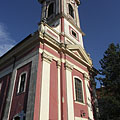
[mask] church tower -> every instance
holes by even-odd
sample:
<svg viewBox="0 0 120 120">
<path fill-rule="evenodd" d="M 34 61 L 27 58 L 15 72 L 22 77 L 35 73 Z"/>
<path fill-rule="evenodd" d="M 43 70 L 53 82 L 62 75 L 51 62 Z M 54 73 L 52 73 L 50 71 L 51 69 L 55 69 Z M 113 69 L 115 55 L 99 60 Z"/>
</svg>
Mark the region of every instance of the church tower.
<svg viewBox="0 0 120 120">
<path fill-rule="evenodd" d="M 78 0 L 39 0 L 39 1 L 42 5 L 42 12 L 41 21 L 43 21 L 50 26 L 59 34 L 60 34 L 60 42 L 62 42 L 66 44 L 79 44 L 83 49 L 83 41 L 82 37 L 84 34 L 81 29 L 80 26 L 79 16 L 78 9 L 79 4 L 80 6 L 80 1 Z"/>
<path fill-rule="evenodd" d="M 41 36 L 45 39 L 46 38 L 50 40 L 51 38 L 51 42 L 58 43 L 59 45 L 59 50 L 56 51 L 59 52 L 60 56 L 59 62 L 60 64 L 60 73 L 57 75 L 60 75 L 60 79 L 58 87 L 61 86 L 61 87 L 58 94 L 59 95 L 58 106 L 58 120 L 94 120 L 95 118 L 93 114 L 93 109 L 92 103 L 94 98 L 91 97 L 93 97 L 90 90 L 94 89 L 95 91 L 95 87 L 91 86 L 92 81 L 94 84 L 94 77 L 92 77 L 96 74 L 93 68 L 92 61 L 88 54 L 86 52 L 84 48 L 83 42 L 83 38 L 84 34 L 81 29 L 78 8 L 81 2 L 78 0 L 38 0 L 42 7 L 41 21 L 39 25 L 39 32 Z M 83 65 L 86 68 L 82 68 Z M 69 50 L 70 54 L 67 52 Z M 80 77 L 81 74 L 83 78 Z M 80 69 L 82 70 L 84 71 L 80 71 Z M 49 117 L 45 118 L 48 119 Z M 85 71 L 87 72 L 82 72 Z"/>
<path fill-rule="evenodd" d="M 41 21 L 38 26 L 38 30 L 32 34 L 31 34 L 0 58 L 0 120 L 98 120 L 96 116 L 97 114 L 96 105 L 95 84 L 94 77 L 97 72 L 93 67 L 92 61 L 91 59 L 84 49 L 83 40 L 84 33 L 82 31 L 80 27 L 80 23 L 78 11 L 78 7 L 80 4 L 80 0 L 38 0 L 42 7 Z"/>
</svg>

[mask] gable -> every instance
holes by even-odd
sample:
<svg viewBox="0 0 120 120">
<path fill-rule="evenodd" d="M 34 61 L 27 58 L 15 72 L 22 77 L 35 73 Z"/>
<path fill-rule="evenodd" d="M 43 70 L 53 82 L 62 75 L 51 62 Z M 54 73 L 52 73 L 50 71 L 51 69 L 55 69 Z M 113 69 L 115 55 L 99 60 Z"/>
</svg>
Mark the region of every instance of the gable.
<svg viewBox="0 0 120 120">
<path fill-rule="evenodd" d="M 77 56 L 89 64 L 92 65 L 92 60 L 91 59 L 84 49 L 79 45 L 67 45 L 67 48 Z"/>
</svg>

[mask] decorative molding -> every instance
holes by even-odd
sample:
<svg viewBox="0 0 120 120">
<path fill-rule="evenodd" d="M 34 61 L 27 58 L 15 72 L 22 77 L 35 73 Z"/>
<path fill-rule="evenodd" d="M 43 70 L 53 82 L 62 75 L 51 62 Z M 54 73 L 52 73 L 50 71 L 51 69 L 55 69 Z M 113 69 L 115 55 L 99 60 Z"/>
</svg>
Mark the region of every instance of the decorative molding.
<svg viewBox="0 0 120 120">
<path fill-rule="evenodd" d="M 43 51 L 42 56 L 43 61 L 47 61 L 45 62 L 51 63 L 53 59 L 54 58 L 50 56 L 44 52 Z"/>
<path fill-rule="evenodd" d="M 60 68 L 61 66 L 61 61 L 57 61 L 57 67 Z"/>
<path fill-rule="evenodd" d="M 57 39 L 59 38 L 52 32 L 48 29 L 47 28 L 47 32 L 51 35 Z"/>
<path fill-rule="evenodd" d="M 88 75 L 86 73 L 82 74 L 84 75 L 84 79 L 89 81 L 90 80 Z"/>
<path fill-rule="evenodd" d="M 71 71 L 73 70 L 74 66 L 70 64 L 67 62 L 65 62 L 65 68 Z"/>
<path fill-rule="evenodd" d="M 72 65 L 73 67 L 74 65 L 74 69 L 75 69 L 82 73 L 83 75 L 84 73 L 88 74 L 88 72 L 82 69 L 76 65 L 67 60 L 66 61 L 63 57 L 61 60 L 61 62 L 65 64 L 65 61 Z M 60 61 L 60 59 L 54 55 L 45 50 L 44 49 L 44 52 L 53 58 L 53 60 L 58 61 Z M 43 52 L 43 50 L 40 48 L 39 49 L 39 53 L 42 54 Z M 84 68 L 85 66 L 80 63 L 80 66 L 81 64 Z M 62 48 L 62 45 L 61 46 Z M 75 60 L 75 59 L 74 58 L 74 60 Z M 77 62 L 77 61 L 76 60 L 76 62 Z M 57 64 L 57 63 L 56 62 L 56 64 Z"/>
</svg>

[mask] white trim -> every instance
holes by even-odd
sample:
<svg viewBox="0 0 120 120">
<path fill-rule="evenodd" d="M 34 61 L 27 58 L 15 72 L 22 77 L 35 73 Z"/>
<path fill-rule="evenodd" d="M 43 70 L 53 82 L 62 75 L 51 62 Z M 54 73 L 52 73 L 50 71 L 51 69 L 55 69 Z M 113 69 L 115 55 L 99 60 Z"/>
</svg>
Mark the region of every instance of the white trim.
<svg viewBox="0 0 120 120">
<path fill-rule="evenodd" d="M 58 120 L 61 120 L 61 92 L 60 89 L 61 91 L 60 85 L 61 87 L 60 80 L 60 67 L 58 65 Z"/>
<path fill-rule="evenodd" d="M 88 110 L 88 114 L 89 118 L 93 120 L 94 116 L 93 118 L 93 110 L 90 109 L 92 109 L 91 98 L 90 92 L 88 86 L 89 88 L 89 80 L 88 82 L 87 78 L 83 78 L 85 79 L 85 84 L 86 94 L 87 102 Z"/>
<path fill-rule="evenodd" d="M 44 45 L 51 49 L 55 52 L 57 53 L 59 52 L 52 47 L 45 43 L 44 44 Z"/>
<path fill-rule="evenodd" d="M 49 118 L 49 103 L 50 89 L 50 63 L 47 62 L 43 60 L 42 73 L 41 89 L 41 95 L 40 100 L 41 98 L 40 103 L 40 116 L 39 120 L 48 120 Z"/>
<path fill-rule="evenodd" d="M 67 62 L 75 67 L 73 68 L 84 74 L 85 72 L 88 76 L 88 72 L 85 71 L 79 67 L 69 61 L 62 58 L 61 60 L 63 64 L 64 63 Z M 44 51 L 44 52 L 51 56 L 51 58 L 52 56 L 54 60 L 57 61 L 61 58 L 59 58 L 57 57 L 45 50 Z M 42 53 L 43 51 L 40 47 L 39 49 L 39 53 Z M 86 66 L 84 66 L 81 64 L 84 68 Z M 80 64 L 79 61 L 78 63 Z M 74 60 L 75 60 L 75 59 L 74 58 Z"/>
<path fill-rule="evenodd" d="M 56 61 L 59 61 L 60 58 L 57 57 L 45 50 L 44 51 L 45 53 L 50 56 Z M 43 51 L 40 47 L 39 49 L 39 53 L 41 53 L 42 55 Z"/>
<path fill-rule="evenodd" d="M 79 117 L 75 117 L 75 120 L 87 120 L 89 119 Z"/>
<path fill-rule="evenodd" d="M 67 108 L 68 116 L 68 120 L 74 120 L 74 103 L 73 98 L 74 100 L 73 96 L 73 92 L 72 81 L 72 71 L 71 71 L 68 69 L 66 69 L 66 82 L 67 96 Z"/>
<path fill-rule="evenodd" d="M 85 97 L 84 94 L 85 96 L 84 92 L 83 81 L 80 77 L 76 76 L 73 76 L 73 80 L 74 88 L 74 99 L 75 103 L 85 105 Z M 76 97 L 75 86 L 75 78 L 77 78 L 81 81 L 82 85 L 82 91 L 83 99 L 83 103 L 78 101 L 76 101 Z"/>
<path fill-rule="evenodd" d="M 22 72 L 19 76 L 19 82 L 17 92 L 17 94 L 21 93 L 20 94 L 26 91 L 26 86 L 27 78 L 28 74 L 27 71 Z M 20 90 L 21 76 L 24 74 L 26 74 L 25 83 L 24 87 L 24 91 L 22 92 L 18 91 Z"/>
<path fill-rule="evenodd" d="M 12 102 L 14 91 L 16 80 L 17 72 L 17 68 L 13 70 L 11 81 L 13 78 L 14 83 L 13 84 L 12 93 L 11 97 L 9 110 L 8 115 L 8 119 L 6 120 L 9 120 L 10 114 L 12 103 Z"/>
</svg>

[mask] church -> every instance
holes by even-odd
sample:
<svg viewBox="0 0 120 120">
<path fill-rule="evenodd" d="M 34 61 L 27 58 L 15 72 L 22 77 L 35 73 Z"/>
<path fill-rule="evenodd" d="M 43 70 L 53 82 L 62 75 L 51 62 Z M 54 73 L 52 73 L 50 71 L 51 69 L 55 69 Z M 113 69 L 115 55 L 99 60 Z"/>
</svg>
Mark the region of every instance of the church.
<svg viewBox="0 0 120 120">
<path fill-rule="evenodd" d="M 80 24 L 78 9 L 80 2 L 79 0 L 37 0 L 42 5 L 42 9 L 41 20 L 38 25 L 38 30 L 28 36 L 5 54 L 0 57 L 0 120 L 97 120 L 96 114 L 98 110 L 97 109 L 95 88 L 96 86 L 94 79 L 97 73 L 96 69 L 93 66 L 92 61 L 90 57 L 86 52 L 84 48 L 83 39 L 84 34 L 81 29 Z"/>
</svg>

